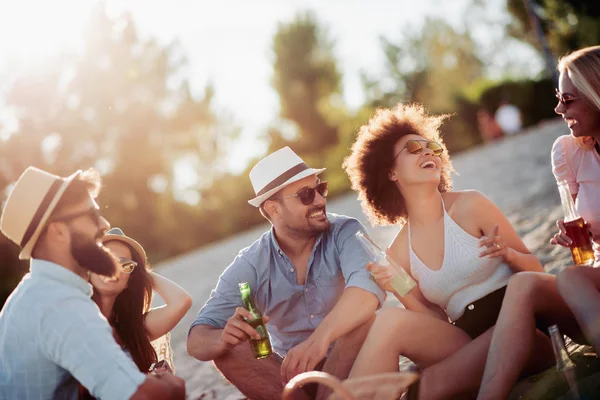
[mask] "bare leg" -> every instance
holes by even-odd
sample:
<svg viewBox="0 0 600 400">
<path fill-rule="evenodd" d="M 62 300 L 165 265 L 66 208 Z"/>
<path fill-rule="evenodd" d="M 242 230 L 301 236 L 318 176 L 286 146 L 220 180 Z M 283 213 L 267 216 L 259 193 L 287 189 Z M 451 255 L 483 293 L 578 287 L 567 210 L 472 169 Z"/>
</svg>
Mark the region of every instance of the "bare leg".
<svg viewBox="0 0 600 400">
<path fill-rule="evenodd" d="M 232 349 L 222 356 L 214 360 L 214 364 L 221 373 L 248 398 L 255 400 L 273 400 L 281 398 L 283 388 L 280 371 L 281 365 L 281 358 L 275 353 L 269 357 L 258 361 L 253 355 L 248 343 L 242 343 Z"/>
<path fill-rule="evenodd" d="M 429 316 L 398 308 L 383 309 L 378 315 L 351 371 L 350 377 L 356 377 L 398 371 L 399 365 L 399 355 L 404 355 L 420 366 L 425 367 L 444 359 L 469 342 L 470 338 L 465 332 L 447 322 L 439 320 Z"/>
<path fill-rule="evenodd" d="M 505 399 L 525 367 L 528 359 L 534 348 L 536 327 L 536 316 L 542 318 L 547 323 L 558 323 L 563 333 L 573 337 L 580 337 L 580 331 L 570 310 L 559 294 L 556 283 L 556 278 L 550 274 L 543 273 L 523 272 L 512 277 L 509 283 L 492 339 L 478 399 Z"/>
<path fill-rule="evenodd" d="M 375 314 L 371 319 L 364 324 L 351 331 L 336 341 L 332 350 L 323 367 L 323 371 L 335 376 L 341 380 L 348 378 L 351 369 L 375 319 Z M 329 395 L 330 391 L 323 387 L 319 387 L 316 399 L 325 399 Z"/>
<path fill-rule="evenodd" d="M 590 343 L 594 346 L 597 351 L 600 351 L 600 269 L 588 267 L 571 267 L 561 272 L 557 277 L 557 284 L 559 292 L 574 314 L 583 332 Z"/>
<path fill-rule="evenodd" d="M 425 369 L 421 372 L 420 399 L 446 399 L 461 396 L 475 397 L 480 384 L 493 332 L 493 328 L 473 340 L 463 331 L 446 322 L 401 309 L 387 309 L 380 312 L 349 376 L 356 377 L 398 371 L 398 355 L 405 355 Z M 528 366 L 528 372 L 537 372 L 550 366 L 553 361 L 551 345 L 547 337 L 537 330 L 537 335 Z"/>
<path fill-rule="evenodd" d="M 423 370 L 421 374 L 420 395 L 421 399 L 475 398 L 481 382 L 490 344 L 494 330 L 493 327 L 444 360 Z M 553 365 L 554 361 L 550 339 L 538 330 L 532 350 L 528 358 L 528 363 L 523 375 L 525 376 L 539 372 Z"/>
</svg>

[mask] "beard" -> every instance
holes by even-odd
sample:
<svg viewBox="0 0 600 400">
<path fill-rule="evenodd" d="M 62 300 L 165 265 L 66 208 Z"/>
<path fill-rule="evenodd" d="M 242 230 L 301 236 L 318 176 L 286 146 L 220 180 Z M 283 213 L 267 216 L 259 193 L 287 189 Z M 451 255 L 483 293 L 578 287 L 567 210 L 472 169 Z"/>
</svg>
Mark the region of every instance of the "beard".
<svg viewBox="0 0 600 400">
<path fill-rule="evenodd" d="M 108 249 L 103 246 L 98 246 L 97 241 L 98 237 L 91 240 L 80 233 L 76 232 L 71 232 L 72 241 L 71 242 L 71 254 L 80 266 L 93 273 L 104 276 L 111 277 L 117 273 L 119 264 L 117 258 L 113 256 Z"/>
<path fill-rule="evenodd" d="M 315 220 L 308 217 L 313 213 L 319 211 L 326 212 L 326 206 L 322 206 L 320 207 L 312 207 L 306 212 L 304 221 L 299 224 L 286 223 L 285 225 L 287 230 L 294 235 L 298 237 L 314 237 L 329 230 L 330 226 L 330 223 L 325 214 L 325 220 Z M 291 214 L 288 209 L 284 206 L 284 207 L 290 216 Z"/>
</svg>

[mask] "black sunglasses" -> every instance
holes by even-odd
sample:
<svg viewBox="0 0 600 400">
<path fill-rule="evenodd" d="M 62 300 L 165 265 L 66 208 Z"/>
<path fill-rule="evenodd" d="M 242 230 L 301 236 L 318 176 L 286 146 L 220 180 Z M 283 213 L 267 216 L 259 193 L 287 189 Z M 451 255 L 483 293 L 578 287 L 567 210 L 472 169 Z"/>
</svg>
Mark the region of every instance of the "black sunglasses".
<svg viewBox="0 0 600 400">
<path fill-rule="evenodd" d="M 283 199 L 292 197 L 297 196 L 303 205 L 308 205 L 312 204 L 315 198 L 316 192 L 318 192 L 323 198 L 327 197 L 328 193 L 328 183 L 326 181 L 319 183 L 316 187 L 312 188 L 305 188 L 292 195 L 283 197 L 273 198 L 275 200 Z"/>
<path fill-rule="evenodd" d="M 90 208 L 85 210 L 79 211 L 73 213 L 58 217 L 52 219 L 52 221 L 61 222 L 65 222 L 84 216 L 88 216 L 92 218 L 98 225 L 102 217 L 99 208 L 95 207 Z"/>
</svg>

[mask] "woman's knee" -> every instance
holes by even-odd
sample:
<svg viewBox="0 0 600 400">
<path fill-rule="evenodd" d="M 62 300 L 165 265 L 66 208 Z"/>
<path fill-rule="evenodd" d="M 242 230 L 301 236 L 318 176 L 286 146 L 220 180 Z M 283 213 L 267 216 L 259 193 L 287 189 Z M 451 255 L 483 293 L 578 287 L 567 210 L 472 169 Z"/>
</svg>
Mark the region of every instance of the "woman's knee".
<svg viewBox="0 0 600 400">
<path fill-rule="evenodd" d="M 549 274 L 534 272 L 522 272 L 514 275 L 509 280 L 505 297 L 505 300 L 518 302 L 525 301 L 529 301 L 538 297 L 548 290 L 549 279 L 553 279 Z"/>
<path fill-rule="evenodd" d="M 587 279 L 584 273 L 583 269 L 588 267 L 569 267 L 560 272 L 557 276 L 556 280 L 559 293 L 564 297 L 568 297 L 576 293 L 577 289 L 580 285 L 580 281 Z"/>
</svg>

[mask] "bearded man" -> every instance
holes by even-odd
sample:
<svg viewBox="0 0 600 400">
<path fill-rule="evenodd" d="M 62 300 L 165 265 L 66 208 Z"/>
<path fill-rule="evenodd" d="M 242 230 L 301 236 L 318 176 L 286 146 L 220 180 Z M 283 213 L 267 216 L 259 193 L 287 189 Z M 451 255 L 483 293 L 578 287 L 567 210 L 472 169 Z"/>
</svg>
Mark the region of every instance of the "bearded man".
<svg viewBox="0 0 600 400">
<path fill-rule="evenodd" d="M 30 269 L 8 299 L 0 313 L 0 399 L 78 399 L 78 381 L 97 399 L 185 399 L 185 386 L 182 379 L 167 373 L 148 375 L 141 372 L 115 341 L 111 328 L 92 299 L 92 288 L 88 281 L 90 272 L 110 277 L 118 273 L 118 261 L 101 243 L 101 238 L 111 225 L 101 215 L 95 199 L 100 187 L 100 176 L 95 170 L 79 171 L 68 177 L 63 178 L 30 166 L 17 181 L 9 196 L 2 213 L 0 228 L 4 235 L 21 247 L 19 259 L 30 260 Z"/>
</svg>

